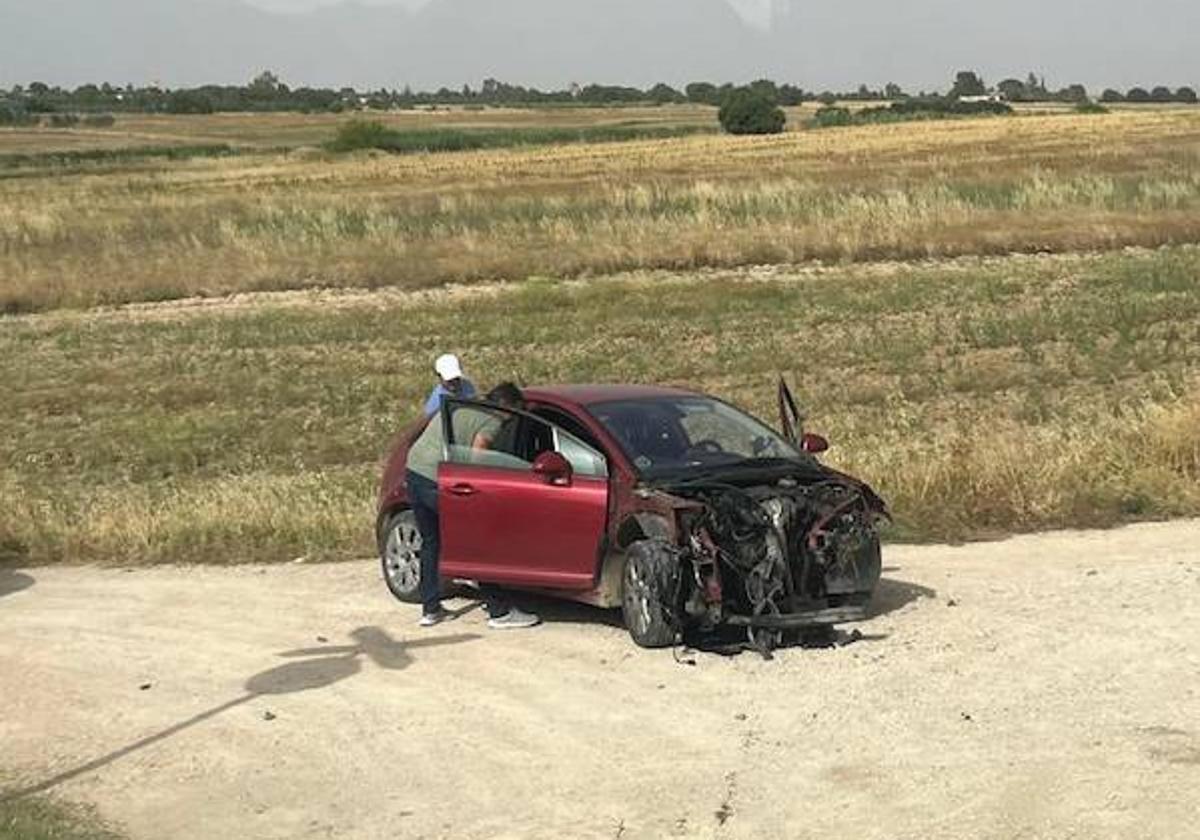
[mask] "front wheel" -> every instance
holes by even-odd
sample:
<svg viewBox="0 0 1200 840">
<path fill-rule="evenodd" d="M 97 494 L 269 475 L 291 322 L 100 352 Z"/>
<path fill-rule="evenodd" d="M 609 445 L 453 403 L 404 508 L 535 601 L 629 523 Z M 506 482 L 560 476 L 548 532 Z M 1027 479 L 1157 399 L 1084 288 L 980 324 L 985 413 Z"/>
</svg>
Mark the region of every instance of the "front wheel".
<svg viewBox="0 0 1200 840">
<path fill-rule="evenodd" d="M 672 607 L 677 595 L 680 570 L 677 556 L 668 543 L 655 540 L 642 540 L 631 545 L 627 551 L 623 582 L 622 606 L 625 624 L 634 642 L 644 648 L 660 648 L 669 646 L 675 642 L 677 635 L 672 613 Z"/>
<path fill-rule="evenodd" d="M 403 603 L 418 604 L 422 602 L 420 591 L 421 574 L 420 553 L 422 542 L 415 515 L 411 510 L 402 510 L 389 517 L 381 533 L 380 554 L 384 579 L 391 594 Z"/>
</svg>

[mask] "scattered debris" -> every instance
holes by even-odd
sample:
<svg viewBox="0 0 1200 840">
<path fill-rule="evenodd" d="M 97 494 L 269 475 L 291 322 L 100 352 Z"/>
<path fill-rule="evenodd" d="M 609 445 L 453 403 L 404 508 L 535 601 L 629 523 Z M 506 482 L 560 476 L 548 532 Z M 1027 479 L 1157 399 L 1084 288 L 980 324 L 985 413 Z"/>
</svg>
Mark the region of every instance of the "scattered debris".
<svg viewBox="0 0 1200 840">
<path fill-rule="evenodd" d="M 278 717 L 272 712 L 268 710 L 264 712 L 262 716 L 264 721 L 273 721 Z"/>
<path fill-rule="evenodd" d="M 735 813 L 733 806 L 733 801 L 737 785 L 737 773 L 731 772 L 725 777 L 726 785 L 726 789 L 724 798 L 720 806 L 713 814 L 719 825 L 723 826 Z"/>
<path fill-rule="evenodd" d="M 973 722 L 972 716 L 968 713 L 962 711 L 961 716 L 962 720 L 966 722 Z"/>
<path fill-rule="evenodd" d="M 147 682 L 139 685 L 138 687 L 140 691 L 147 691 L 154 687 L 152 683 Z"/>
<path fill-rule="evenodd" d="M 318 635 L 316 638 L 316 642 L 323 644 L 328 643 L 328 638 L 322 635 Z"/>
<path fill-rule="evenodd" d="M 747 715 L 744 713 L 739 713 L 735 715 L 735 719 L 739 721 L 744 721 L 747 719 Z"/>
<path fill-rule="evenodd" d="M 958 603 L 956 599 L 952 598 L 947 600 L 946 605 L 949 608 L 957 607 Z"/>
<path fill-rule="evenodd" d="M 1086 575 L 1090 577 L 1092 576 L 1096 576 L 1099 572 L 1095 569 L 1091 569 L 1086 572 Z"/>
</svg>

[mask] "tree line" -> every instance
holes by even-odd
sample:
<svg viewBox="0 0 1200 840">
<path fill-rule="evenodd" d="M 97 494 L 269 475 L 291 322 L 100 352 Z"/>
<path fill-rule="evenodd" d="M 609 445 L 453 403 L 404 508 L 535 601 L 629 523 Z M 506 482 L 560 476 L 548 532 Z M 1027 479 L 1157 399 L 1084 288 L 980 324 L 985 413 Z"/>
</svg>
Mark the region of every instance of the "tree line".
<svg viewBox="0 0 1200 840">
<path fill-rule="evenodd" d="M 766 78 L 743 86 L 694 81 L 680 89 L 661 83 L 648 88 L 602 84 L 576 85 L 550 92 L 487 78 L 480 86 L 428 91 L 339 88 L 290 87 L 269 71 L 260 74 L 246 85 L 216 85 L 171 89 L 154 86 L 87 84 L 71 89 L 36 82 L 0 91 L 0 123 L 70 121 L 70 115 L 96 115 L 106 113 L 156 113 L 193 114 L 284 111 L 329 112 L 406 109 L 440 105 L 475 107 L 514 105 L 706 104 L 719 107 L 727 103 L 734 92 L 747 90 L 777 106 L 796 106 L 810 101 L 830 105 L 839 101 L 897 101 L 991 96 L 1013 102 L 1051 102 L 1084 103 L 1092 100 L 1088 90 L 1082 83 L 1051 89 L 1043 78 L 1031 73 L 1026 79 L 1009 78 L 989 87 L 975 71 L 960 71 L 946 94 L 922 91 L 910 93 L 894 82 L 877 89 L 864 85 L 850 91 L 811 91 L 790 83 L 779 84 Z M 1195 88 L 1157 86 L 1149 88 L 1135 87 L 1127 91 L 1104 90 L 1098 100 L 1108 103 L 1197 103 Z"/>
</svg>

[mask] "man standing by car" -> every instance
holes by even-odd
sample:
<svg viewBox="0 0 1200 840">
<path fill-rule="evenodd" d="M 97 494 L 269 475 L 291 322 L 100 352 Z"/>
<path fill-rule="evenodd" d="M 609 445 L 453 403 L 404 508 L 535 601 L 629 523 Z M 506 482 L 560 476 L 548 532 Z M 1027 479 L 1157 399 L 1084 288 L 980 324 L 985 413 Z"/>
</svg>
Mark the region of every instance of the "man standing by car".
<svg viewBox="0 0 1200 840">
<path fill-rule="evenodd" d="M 431 392 L 424 406 L 425 417 L 430 417 L 437 413 L 446 397 L 465 399 L 473 399 L 476 395 L 475 386 L 464 376 L 458 356 L 451 354 L 444 354 L 435 361 L 435 371 L 440 379 Z"/>
<path fill-rule="evenodd" d="M 441 602 L 439 565 L 440 545 L 440 521 L 438 509 L 437 470 L 446 455 L 442 418 L 439 414 L 443 398 L 457 396 L 465 391 L 462 383 L 466 383 L 456 357 L 443 357 L 438 360 L 438 372 L 447 393 L 435 390 L 426 406 L 426 414 L 431 419 L 408 453 L 406 481 L 409 499 L 422 540 L 420 552 L 420 585 L 422 604 L 421 627 L 435 626 L 450 617 Z M 494 587 L 480 587 L 489 617 L 488 626 L 494 629 L 514 629 L 532 627 L 540 622 L 539 618 L 511 607 Z M 482 429 L 470 432 L 471 443 L 482 434 Z M 498 390 L 494 392 L 499 398 L 511 393 Z M 455 379 L 459 382 L 457 394 L 453 389 Z"/>
</svg>

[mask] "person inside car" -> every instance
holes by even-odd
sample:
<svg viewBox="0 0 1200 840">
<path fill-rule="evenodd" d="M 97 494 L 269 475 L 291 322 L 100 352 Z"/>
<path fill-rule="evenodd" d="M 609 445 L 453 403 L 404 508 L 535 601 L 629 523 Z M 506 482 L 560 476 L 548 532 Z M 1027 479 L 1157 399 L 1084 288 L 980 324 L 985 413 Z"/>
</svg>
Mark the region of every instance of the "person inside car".
<svg viewBox="0 0 1200 840">
<path fill-rule="evenodd" d="M 439 566 L 440 544 L 440 525 L 437 477 L 438 467 L 446 456 L 443 423 L 438 415 L 442 400 L 454 394 L 447 387 L 447 393 L 438 393 L 436 389 L 429 401 L 437 403 L 431 413 L 427 403 L 426 412 L 431 420 L 409 450 L 406 478 L 408 497 L 421 536 L 420 563 L 422 611 L 421 627 L 432 627 L 449 618 L 450 614 L 441 603 Z M 488 626 L 494 629 L 514 629 L 536 626 L 540 621 L 538 617 L 513 608 L 495 588 L 483 587 L 481 591 L 489 617 Z M 465 382 L 455 358 L 453 365 L 443 363 L 445 357 L 439 360 L 438 372 L 447 386 L 455 379 Z M 475 440 L 485 428 L 459 430 L 464 440 Z M 491 433 L 498 436 L 504 425 L 503 421 L 496 417 L 496 429 Z M 458 373 L 448 380 L 447 373 Z"/>
</svg>

